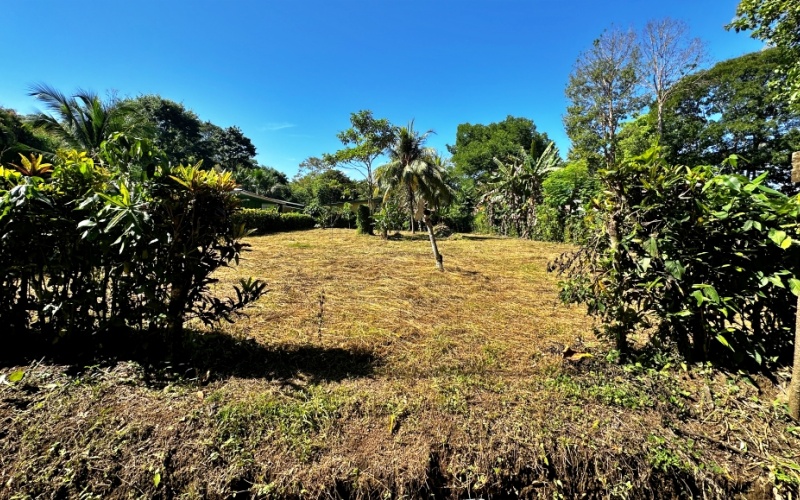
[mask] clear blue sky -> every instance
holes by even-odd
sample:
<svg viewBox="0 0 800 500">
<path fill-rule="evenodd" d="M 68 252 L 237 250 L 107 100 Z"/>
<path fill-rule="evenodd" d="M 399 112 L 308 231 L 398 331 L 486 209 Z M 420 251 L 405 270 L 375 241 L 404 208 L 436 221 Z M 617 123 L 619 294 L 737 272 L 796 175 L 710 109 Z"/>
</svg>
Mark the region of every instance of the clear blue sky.
<svg viewBox="0 0 800 500">
<path fill-rule="evenodd" d="M 45 82 L 67 93 L 79 87 L 104 93 L 113 89 L 121 96 L 155 93 L 182 103 L 203 118 L 222 126 L 238 125 L 257 147 L 259 162 L 293 175 L 302 159 L 340 148 L 335 134 L 348 126 L 349 113 L 365 108 L 400 125 L 414 117 L 417 129 L 437 131 L 429 144 L 444 151 L 445 145 L 454 143 L 458 123 L 491 123 L 512 115 L 530 118 L 554 139 L 565 155 L 569 145 L 560 119 L 567 106 L 563 91 L 575 59 L 608 26 L 640 29 L 647 20 L 668 16 L 686 21 L 695 35 L 705 40 L 714 62 L 758 50 L 762 44 L 723 28 L 733 17 L 738 0 L 675 0 L 656 2 L 645 0 L 259 0 L 155 0 L 127 1 L 3 0 L 0 56 L 4 69 L 0 84 L 0 105 L 26 113 L 36 110 L 36 102 L 25 94 L 31 83 Z"/>
</svg>

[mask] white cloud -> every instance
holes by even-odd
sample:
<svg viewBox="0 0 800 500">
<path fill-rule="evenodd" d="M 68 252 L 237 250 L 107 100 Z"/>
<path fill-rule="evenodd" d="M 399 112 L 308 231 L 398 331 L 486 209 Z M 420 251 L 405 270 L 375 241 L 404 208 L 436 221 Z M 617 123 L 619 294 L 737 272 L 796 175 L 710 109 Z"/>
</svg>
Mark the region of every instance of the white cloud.
<svg viewBox="0 0 800 500">
<path fill-rule="evenodd" d="M 259 131 L 276 131 L 296 127 L 297 125 L 292 123 L 286 122 L 274 122 L 272 123 L 268 123 L 261 127 Z"/>
</svg>

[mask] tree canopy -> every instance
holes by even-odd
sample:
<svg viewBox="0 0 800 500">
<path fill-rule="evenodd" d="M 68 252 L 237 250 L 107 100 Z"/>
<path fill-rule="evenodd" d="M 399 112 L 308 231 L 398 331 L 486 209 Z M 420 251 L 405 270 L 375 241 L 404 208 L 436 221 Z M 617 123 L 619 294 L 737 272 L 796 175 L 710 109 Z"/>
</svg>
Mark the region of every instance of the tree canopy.
<svg viewBox="0 0 800 500">
<path fill-rule="evenodd" d="M 736 13 L 736 17 L 728 27 L 737 31 L 746 30 L 752 30 L 752 37 L 768 42 L 778 48 L 783 54 L 783 67 L 788 77 L 780 88 L 781 92 L 796 108 L 800 108 L 800 28 L 800 4 L 795 0 L 741 0 Z"/>
<path fill-rule="evenodd" d="M 455 145 L 448 145 L 457 174 L 467 176 L 477 180 L 485 180 L 497 167 L 494 162 L 494 158 L 504 159 L 511 155 L 517 155 L 521 147 L 536 158 L 543 153 L 550 141 L 546 133 L 538 131 L 532 119 L 508 116 L 505 120 L 487 125 L 465 123 L 458 125 Z"/>
<path fill-rule="evenodd" d="M 332 154 L 323 155 L 323 160 L 328 165 L 354 169 L 363 175 L 366 181 L 367 191 L 366 196 L 372 210 L 372 199 L 375 189 L 375 182 L 373 174 L 373 162 L 384 153 L 394 140 L 395 128 L 386 118 L 375 119 L 371 110 L 362 110 L 350 115 L 351 127 L 337 134 L 337 137 L 345 147 Z"/>
<path fill-rule="evenodd" d="M 565 92 L 570 102 L 564 119 L 567 134 L 572 142 L 571 159 L 586 159 L 591 167 L 596 168 L 602 163 L 608 168 L 616 163 L 617 158 L 618 134 L 622 123 L 641 109 L 645 102 L 639 88 L 641 76 L 640 57 L 635 32 L 612 29 L 603 33 L 593 44 L 591 48 L 580 56 L 570 77 Z"/>
<path fill-rule="evenodd" d="M 20 153 L 27 154 L 31 152 L 53 151 L 56 147 L 52 139 L 30 126 L 13 110 L 0 107 L 0 165 L 18 161 Z"/>
<path fill-rule="evenodd" d="M 769 49 L 721 62 L 692 78 L 679 83 L 673 95 L 666 103 L 665 128 L 662 145 L 666 147 L 667 161 L 690 165 L 706 164 L 719 165 L 732 153 L 741 156 L 745 161 L 739 163 L 739 171 L 752 179 L 764 171 L 770 171 L 769 181 L 790 186 L 788 166 L 791 152 L 800 149 L 800 113 L 793 111 L 786 98 L 781 96 L 780 87 L 772 87 L 767 84 L 772 80 L 781 64 L 783 55 L 777 49 Z"/>
</svg>

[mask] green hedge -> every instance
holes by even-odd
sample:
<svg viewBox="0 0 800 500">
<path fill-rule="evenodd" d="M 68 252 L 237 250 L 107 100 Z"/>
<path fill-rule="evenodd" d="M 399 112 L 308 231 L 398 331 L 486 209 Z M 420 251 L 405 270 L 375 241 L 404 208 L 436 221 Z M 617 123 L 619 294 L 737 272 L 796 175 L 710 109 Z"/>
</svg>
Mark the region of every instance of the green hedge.
<svg viewBox="0 0 800 500">
<path fill-rule="evenodd" d="M 300 213 L 278 213 L 270 210 L 260 209 L 241 209 L 234 214 L 234 220 L 236 224 L 244 224 L 247 230 L 254 230 L 254 234 L 259 235 L 278 232 L 311 229 L 315 226 L 315 221 L 311 215 Z"/>
</svg>

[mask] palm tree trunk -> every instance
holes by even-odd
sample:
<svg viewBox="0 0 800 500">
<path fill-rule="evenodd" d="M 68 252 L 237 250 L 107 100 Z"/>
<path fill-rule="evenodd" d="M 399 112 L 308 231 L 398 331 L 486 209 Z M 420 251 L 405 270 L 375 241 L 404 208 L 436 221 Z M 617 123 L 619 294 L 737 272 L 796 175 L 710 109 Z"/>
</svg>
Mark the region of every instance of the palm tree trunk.
<svg viewBox="0 0 800 500">
<path fill-rule="evenodd" d="M 439 252 L 433 228 L 429 214 L 424 214 L 424 222 L 427 228 L 428 233 L 430 240 L 437 268 L 440 271 L 444 271 L 443 262 L 443 256 Z"/>
<path fill-rule="evenodd" d="M 410 224 L 410 228 L 412 235 L 415 234 L 414 206 L 414 193 L 409 185 L 407 188 L 407 199 L 409 210 Z"/>
</svg>

